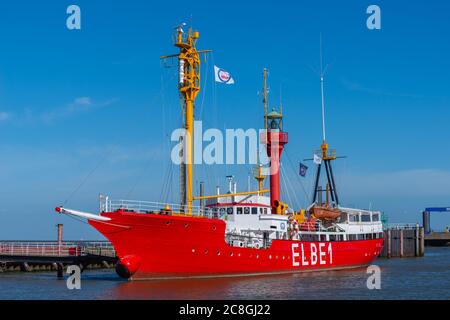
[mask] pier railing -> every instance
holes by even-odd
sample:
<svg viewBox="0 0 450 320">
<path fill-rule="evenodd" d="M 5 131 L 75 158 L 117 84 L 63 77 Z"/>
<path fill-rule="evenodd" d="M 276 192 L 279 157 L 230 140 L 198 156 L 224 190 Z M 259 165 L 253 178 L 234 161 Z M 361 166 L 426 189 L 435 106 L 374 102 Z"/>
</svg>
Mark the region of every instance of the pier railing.
<svg viewBox="0 0 450 320">
<path fill-rule="evenodd" d="M 97 255 L 102 256 L 115 257 L 115 251 L 112 245 L 106 241 L 91 242 L 75 241 L 65 241 L 61 243 L 54 241 L 2 241 L 0 244 L 0 255 L 7 256 L 59 256 L 57 257 L 66 256 L 72 256 Z"/>
<path fill-rule="evenodd" d="M 385 226 L 385 229 L 398 230 L 402 229 L 404 230 L 408 229 L 409 230 L 419 228 L 419 225 L 417 224 L 389 224 Z"/>
</svg>

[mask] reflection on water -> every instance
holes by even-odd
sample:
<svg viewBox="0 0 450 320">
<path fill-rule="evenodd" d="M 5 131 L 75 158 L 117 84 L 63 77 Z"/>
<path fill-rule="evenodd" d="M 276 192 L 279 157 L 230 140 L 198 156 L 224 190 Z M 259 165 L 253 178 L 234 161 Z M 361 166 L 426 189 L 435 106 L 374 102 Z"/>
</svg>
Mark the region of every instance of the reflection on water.
<svg viewBox="0 0 450 320">
<path fill-rule="evenodd" d="M 115 298 L 130 299 L 314 299 L 315 293 L 338 288 L 351 290 L 365 287 L 365 268 L 352 270 L 331 272 L 314 272 L 297 274 L 266 276 L 207 279 L 166 280 L 125 282 L 115 287 L 110 294 Z"/>
<path fill-rule="evenodd" d="M 164 299 L 450 299 L 450 248 L 427 248 L 426 256 L 422 258 L 392 259 L 379 259 L 374 263 L 381 267 L 381 290 L 367 290 L 366 283 L 368 275 L 365 268 L 337 271 L 300 273 L 296 274 L 252 277 L 201 279 L 139 281 L 128 282 L 117 277 L 113 270 L 91 271 L 82 274 L 82 290 L 67 290 L 65 280 L 57 280 L 55 273 L 10 273 L 0 274 L 0 299 Z"/>
</svg>

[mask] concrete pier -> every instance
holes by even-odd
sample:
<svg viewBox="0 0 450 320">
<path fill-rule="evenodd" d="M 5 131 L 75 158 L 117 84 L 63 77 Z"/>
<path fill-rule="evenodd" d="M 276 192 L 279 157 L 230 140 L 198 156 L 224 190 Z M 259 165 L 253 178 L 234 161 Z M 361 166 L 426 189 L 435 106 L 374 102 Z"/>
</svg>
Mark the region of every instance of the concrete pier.
<svg viewBox="0 0 450 320">
<path fill-rule="evenodd" d="M 425 245 L 430 246 L 449 246 L 450 244 L 450 232 L 429 232 L 431 233 L 425 235 Z"/>
</svg>

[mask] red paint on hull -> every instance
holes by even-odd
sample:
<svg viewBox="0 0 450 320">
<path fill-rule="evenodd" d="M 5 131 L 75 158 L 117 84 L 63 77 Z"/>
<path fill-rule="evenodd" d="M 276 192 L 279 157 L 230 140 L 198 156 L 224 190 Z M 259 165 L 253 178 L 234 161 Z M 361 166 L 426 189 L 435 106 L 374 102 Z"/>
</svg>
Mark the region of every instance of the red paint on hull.
<svg viewBox="0 0 450 320">
<path fill-rule="evenodd" d="M 283 240 L 273 240 L 271 246 L 266 249 L 242 248 L 230 246 L 225 242 L 225 222 L 218 219 L 199 218 L 195 217 L 134 213 L 119 211 L 110 213 L 103 213 L 102 216 L 110 217 L 111 221 L 105 222 L 89 220 L 89 223 L 111 241 L 114 246 L 119 257 L 135 256 L 140 258 L 140 266 L 132 278 L 200 277 L 294 272 L 328 269 L 338 269 L 362 266 L 370 264 L 381 252 L 383 245 L 383 239 L 349 241 L 315 242 Z"/>
</svg>

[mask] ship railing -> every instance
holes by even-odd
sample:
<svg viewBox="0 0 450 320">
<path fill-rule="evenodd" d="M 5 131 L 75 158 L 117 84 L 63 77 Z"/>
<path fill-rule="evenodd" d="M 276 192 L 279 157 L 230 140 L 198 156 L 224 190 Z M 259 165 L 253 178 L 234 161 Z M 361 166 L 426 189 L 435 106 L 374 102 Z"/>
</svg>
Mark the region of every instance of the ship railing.
<svg viewBox="0 0 450 320">
<path fill-rule="evenodd" d="M 186 205 L 158 202 L 143 201 L 137 200 L 115 200 L 104 198 L 102 203 L 100 205 L 100 210 L 103 212 L 111 212 L 119 210 L 123 210 L 138 213 L 149 213 L 170 214 L 174 213 L 177 214 L 181 214 L 188 213 L 188 206 Z M 219 216 L 215 211 L 210 208 L 203 207 L 197 206 L 192 206 L 192 216 L 202 216 L 212 218 L 218 218 Z"/>
<path fill-rule="evenodd" d="M 336 149 L 328 149 L 328 156 L 331 157 L 336 157 Z M 321 159 L 323 155 L 322 152 L 322 150 L 320 149 L 321 150 L 316 150 L 315 149 L 314 154 L 320 157 Z"/>
<path fill-rule="evenodd" d="M 322 225 L 320 231 L 327 232 L 337 233 L 341 233 L 346 231 L 345 229 L 336 224 L 331 224 L 333 225 L 327 226 L 327 227 Z"/>
<path fill-rule="evenodd" d="M 107 256 L 115 256 L 115 251 L 111 243 L 104 241 L 93 242 L 91 241 L 87 242 L 79 241 L 66 241 L 59 243 L 56 241 L 2 241 L 0 244 L 0 255 L 7 256 L 83 256 L 89 254 L 93 254 Z"/>
<path fill-rule="evenodd" d="M 320 220 L 315 220 L 317 221 L 306 221 L 302 223 L 299 224 L 299 231 L 323 231 L 324 229 L 322 224 Z"/>
</svg>

